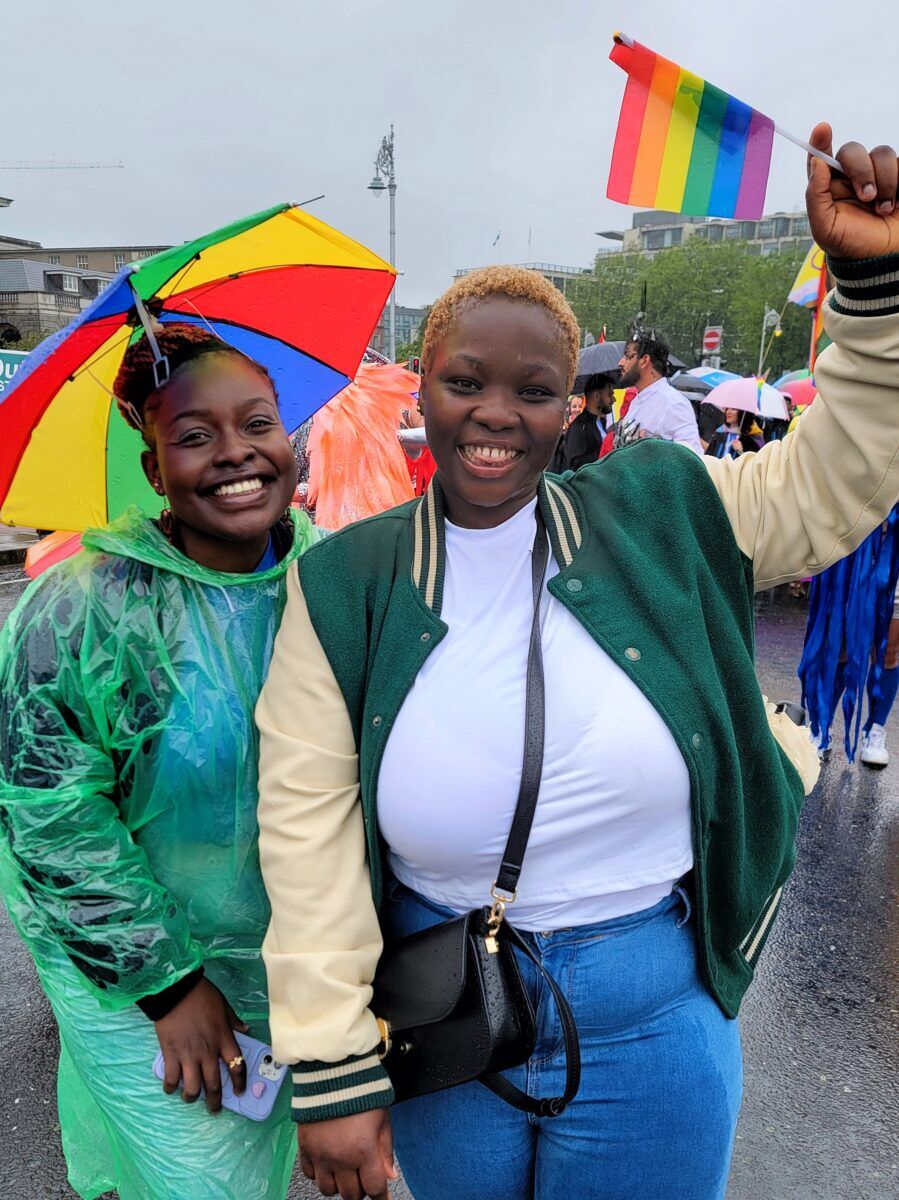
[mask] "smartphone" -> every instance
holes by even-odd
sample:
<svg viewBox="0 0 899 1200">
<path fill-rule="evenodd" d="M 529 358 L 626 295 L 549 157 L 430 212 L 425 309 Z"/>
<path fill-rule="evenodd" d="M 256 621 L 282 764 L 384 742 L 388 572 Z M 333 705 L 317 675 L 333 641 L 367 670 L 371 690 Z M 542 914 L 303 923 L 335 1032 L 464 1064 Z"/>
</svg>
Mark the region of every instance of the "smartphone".
<svg viewBox="0 0 899 1200">
<path fill-rule="evenodd" d="M 222 1083 L 222 1105 L 231 1111 L 255 1121 L 263 1121 L 270 1115 L 288 1070 L 287 1066 L 276 1061 L 269 1045 L 236 1031 L 234 1035 L 245 1061 L 247 1072 L 247 1087 L 241 1095 L 235 1094 L 227 1065 L 223 1061 L 219 1061 Z M 162 1081 L 164 1077 L 164 1058 L 161 1050 L 154 1061 L 153 1069 L 155 1076 Z M 201 1101 L 205 1095 L 205 1090 L 201 1089 Z"/>
</svg>

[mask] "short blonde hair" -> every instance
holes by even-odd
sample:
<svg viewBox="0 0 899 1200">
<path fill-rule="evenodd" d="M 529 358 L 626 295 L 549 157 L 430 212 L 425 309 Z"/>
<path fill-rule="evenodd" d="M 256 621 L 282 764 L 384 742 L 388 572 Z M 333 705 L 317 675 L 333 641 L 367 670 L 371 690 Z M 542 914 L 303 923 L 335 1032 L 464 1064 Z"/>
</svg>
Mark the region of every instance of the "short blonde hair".
<svg viewBox="0 0 899 1200">
<path fill-rule="evenodd" d="M 432 306 L 425 330 L 421 355 L 422 370 L 427 371 L 431 365 L 437 344 L 454 328 L 462 311 L 481 301 L 496 297 L 539 305 L 557 322 L 562 346 L 568 358 L 566 392 L 570 391 L 577 372 L 580 343 L 580 331 L 572 309 L 557 288 L 538 272 L 520 267 L 496 265 L 477 269 L 459 278 Z"/>
</svg>

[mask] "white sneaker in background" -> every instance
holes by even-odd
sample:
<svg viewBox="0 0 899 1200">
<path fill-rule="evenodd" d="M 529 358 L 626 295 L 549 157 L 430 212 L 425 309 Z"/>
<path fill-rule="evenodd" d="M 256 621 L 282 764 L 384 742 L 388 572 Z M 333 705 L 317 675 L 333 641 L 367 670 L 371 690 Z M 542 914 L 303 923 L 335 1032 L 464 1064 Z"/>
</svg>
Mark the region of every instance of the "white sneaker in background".
<svg viewBox="0 0 899 1200">
<path fill-rule="evenodd" d="M 862 734 L 862 745 L 860 755 L 861 762 L 873 768 L 885 768 L 889 762 L 889 753 L 885 744 L 885 730 L 882 725 L 873 724 L 869 732 Z"/>
</svg>

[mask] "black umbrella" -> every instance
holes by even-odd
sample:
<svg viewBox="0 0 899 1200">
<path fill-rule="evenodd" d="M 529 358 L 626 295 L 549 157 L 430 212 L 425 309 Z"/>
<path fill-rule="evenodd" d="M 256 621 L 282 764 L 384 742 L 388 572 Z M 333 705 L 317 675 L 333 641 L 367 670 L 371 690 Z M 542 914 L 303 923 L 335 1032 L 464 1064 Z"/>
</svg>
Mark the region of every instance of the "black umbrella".
<svg viewBox="0 0 899 1200">
<path fill-rule="evenodd" d="M 618 364 L 623 354 L 626 343 L 622 341 L 606 341 L 586 347 L 580 352 L 577 375 L 572 388 L 572 394 L 577 395 L 583 394 L 586 383 L 592 374 L 607 374 L 616 379 L 620 372 Z M 669 354 L 669 366 L 682 368 L 686 365 L 673 355 Z"/>
<path fill-rule="evenodd" d="M 596 374 L 606 374 L 616 379 L 619 373 L 618 363 L 624 351 L 625 342 L 621 341 L 604 341 L 584 348 L 579 354 L 578 373 L 572 388 L 572 394 L 578 395 L 583 394 L 586 383 L 590 376 Z"/>
<path fill-rule="evenodd" d="M 675 389 L 687 393 L 692 393 L 706 396 L 712 389 L 713 385 L 698 377 L 692 375 L 685 371 L 679 371 L 668 380 Z"/>
</svg>

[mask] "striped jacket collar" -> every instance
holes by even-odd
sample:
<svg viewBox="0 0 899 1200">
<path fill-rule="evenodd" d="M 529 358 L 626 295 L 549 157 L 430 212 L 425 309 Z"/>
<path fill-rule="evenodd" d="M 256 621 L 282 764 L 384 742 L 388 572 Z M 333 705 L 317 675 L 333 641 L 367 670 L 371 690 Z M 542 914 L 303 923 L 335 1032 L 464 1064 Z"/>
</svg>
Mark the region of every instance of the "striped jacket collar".
<svg viewBox="0 0 899 1200">
<path fill-rule="evenodd" d="M 439 617 L 441 611 L 445 565 L 445 505 L 436 475 L 429 489 L 418 504 L 413 519 L 412 582 L 421 594 L 426 605 Z M 555 477 L 544 474 L 538 486 L 538 502 L 547 528 L 554 557 L 562 571 L 570 566 L 583 541 L 582 525 L 575 500 Z"/>
</svg>

